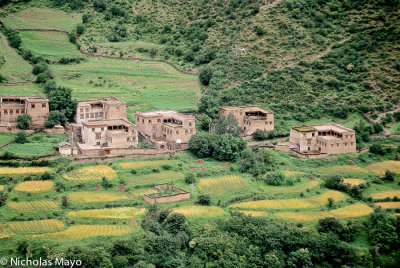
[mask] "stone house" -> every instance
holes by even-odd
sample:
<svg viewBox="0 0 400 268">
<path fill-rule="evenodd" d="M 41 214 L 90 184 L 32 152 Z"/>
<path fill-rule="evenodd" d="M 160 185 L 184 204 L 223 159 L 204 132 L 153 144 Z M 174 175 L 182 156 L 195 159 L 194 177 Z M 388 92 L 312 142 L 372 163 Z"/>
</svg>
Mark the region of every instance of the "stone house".
<svg viewBox="0 0 400 268">
<path fill-rule="evenodd" d="M 351 153 L 356 152 L 356 138 L 355 131 L 335 123 L 329 123 L 325 124 L 295 127 L 290 130 L 289 148 L 294 151 L 303 154 L 324 154 L 328 155 L 332 154 Z"/>
<path fill-rule="evenodd" d="M 0 130 L 4 131 L 16 128 L 17 124 L 17 120 L 18 116 L 26 114 L 30 115 L 32 119 L 30 129 L 43 129 L 49 114 L 49 105 L 48 100 L 41 95 L 1 95 L 0 112 Z"/>
<path fill-rule="evenodd" d="M 159 149 L 171 149 L 169 150 L 186 148 L 189 141 L 192 135 L 196 134 L 195 121 L 195 117 L 192 115 L 188 115 L 173 111 L 153 111 L 149 112 L 136 112 L 136 125 L 141 135 L 148 139 Z"/>
<path fill-rule="evenodd" d="M 104 97 L 97 100 L 93 100 L 81 101 L 78 103 L 76 112 L 74 120 L 78 124 L 89 120 L 108 119 L 127 119 L 126 102 L 123 102 L 114 97 Z"/>
<path fill-rule="evenodd" d="M 219 107 L 218 116 L 219 118 L 223 115 L 227 116 L 232 113 L 238 121 L 239 126 L 242 128 L 242 135 L 247 136 L 251 135 L 258 129 L 266 131 L 274 131 L 274 114 L 270 111 L 262 108 L 258 106 L 242 106 L 238 107 L 228 106 Z"/>
</svg>

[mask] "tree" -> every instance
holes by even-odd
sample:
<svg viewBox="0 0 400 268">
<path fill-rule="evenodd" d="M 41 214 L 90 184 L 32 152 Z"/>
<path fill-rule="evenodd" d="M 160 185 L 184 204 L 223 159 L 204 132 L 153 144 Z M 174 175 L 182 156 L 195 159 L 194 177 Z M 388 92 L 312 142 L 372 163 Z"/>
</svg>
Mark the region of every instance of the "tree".
<svg viewBox="0 0 400 268">
<path fill-rule="evenodd" d="M 256 130 L 253 134 L 253 138 L 256 140 L 262 140 L 266 139 L 266 133 L 265 131 L 260 129 L 256 129 Z"/>
<path fill-rule="evenodd" d="M 383 148 L 381 144 L 375 143 L 371 146 L 370 145 L 370 149 L 369 151 L 374 154 L 384 155 L 385 154 L 385 150 Z"/>
<path fill-rule="evenodd" d="M 391 171 L 387 169 L 385 172 L 385 175 L 383 176 L 383 180 L 393 182 L 395 178 L 396 174 L 395 172 L 391 172 Z"/>
<path fill-rule="evenodd" d="M 32 122 L 32 118 L 29 114 L 25 114 L 23 115 L 19 115 L 17 118 L 17 128 L 24 130 L 28 129 L 30 126 Z"/>
<path fill-rule="evenodd" d="M 211 126 L 212 120 L 208 115 L 203 115 L 202 119 L 201 120 L 201 129 L 205 130 L 209 130 Z"/>
<path fill-rule="evenodd" d="M 241 129 L 235 116 L 231 113 L 228 116 L 222 115 L 217 122 L 215 128 L 215 132 L 220 135 L 228 133 L 228 134 L 232 134 L 234 136 L 239 137 L 240 135 Z"/>
<path fill-rule="evenodd" d="M 47 73 L 45 72 L 38 74 L 36 78 L 36 81 L 35 82 L 39 84 L 42 84 L 46 83 L 49 79 L 49 77 Z"/>
<path fill-rule="evenodd" d="M 300 250 L 290 252 L 287 262 L 287 266 L 290 267 L 298 268 L 299 267 L 306 268 L 314 266 L 311 260 L 311 255 L 308 249 L 306 248 L 304 248 L 298 249 Z"/>
<path fill-rule="evenodd" d="M 105 188 L 110 188 L 114 185 L 105 177 L 102 177 L 102 186 Z"/>
<path fill-rule="evenodd" d="M 239 159 L 241 153 L 244 149 L 246 146 L 246 142 L 240 137 L 235 137 L 231 134 L 222 134 L 215 144 L 213 155 L 213 157 L 219 160 L 235 160 Z"/>
<path fill-rule="evenodd" d="M 47 121 L 45 123 L 45 127 L 48 128 L 52 128 L 56 125 L 58 124 L 62 124 L 62 125 L 66 123 L 67 121 L 67 119 L 63 112 L 57 111 L 51 111 L 49 114 Z"/>
<path fill-rule="evenodd" d="M 369 233 L 368 234 L 370 242 L 374 245 L 378 246 L 384 251 L 388 252 L 392 249 L 400 247 L 399 238 L 399 232 L 400 230 L 397 223 L 395 218 L 389 214 L 381 210 L 377 210 L 369 216 L 368 224 L 369 228 L 368 229 Z"/>
<path fill-rule="evenodd" d="M 176 234 L 180 232 L 187 232 L 188 228 L 188 225 L 185 216 L 181 214 L 177 213 L 170 213 L 165 220 L 163 224 L 164 229 L 170 233 L 175 234 Z"/>
<path fill-rule="evenodd" d="M 72 90 L 68 88 L 64 87 L 57 87 L 49 96 L 49 106 L 51 111 L 57 110 L 64 113 L 67 118 L 70 119 L 73 117 L 76 111 L 77 103 L 75 100 L 72 100 Z"/>
<path fill-rule="evenodd" d="M 8 198 L 8 195 L 6 193 L 2 192 L 0 192 L 0 206 L 3 206 L 6 202 Z"/>
<path fill-rule="evenodd" d="M 191 171 L 190 173 L 186 173 L 184 178 L 185 182 L 185 183 L 190 184 L 192 184 L 196 182 L 196 178 L 194 174 Z"/>
<path fill-rule="evenodd" d="M 189 141 L 189 150 L 193 153 L 199 157 L 203 158 L 204 157 L 208 157 L 212 156 L 216 144 L 219 137 L 213 132 L 210 133 L 199 133 L 192 136 Z"/>
<path fill-rule="evenodd" d="M 36 75 L 37 75 L 44 72 L 48 70 L 48 65 L 46 63 L 42 62 L 40 62 L 33 66 L 33 68 L 32 73 Z"/>
<path fill-rule="evenodd" d="M 64 208 L 68 208 L 69 206 L 68 197 L 65 195 L 63 195 L 62 198 L 62 207 Z"/>
<path fill-rule="evenodd" d="M 82 35 L 85 31 L 85 26 L 82 24 L 78 24 L 76 27 L 76 32 L 77 34 Z"/>
<path fill-rule="evenodd" d="M 204 85 L 209 85 L 209 83 L 212 77 L 213 72 L 211 68 L 210 67 L 206 67 L 200 71 L 199 78 L 200 82 Z"/>
<path fill-rule="evenodd" d="M 25 132 L 21 131 L 22 132 L 18 132 L 16 136 L 15 141 L 16 143 L 23 144 L 28 142 L 27 138 L 27 134 Z"/>
<path fill-rule="evenodd" d="M 200 194 L 197 199 L 197 203 L 201 205 L 208 206 L 211 204 L 211 199 L 209 195 L 204 194 Z"/>
</svg>

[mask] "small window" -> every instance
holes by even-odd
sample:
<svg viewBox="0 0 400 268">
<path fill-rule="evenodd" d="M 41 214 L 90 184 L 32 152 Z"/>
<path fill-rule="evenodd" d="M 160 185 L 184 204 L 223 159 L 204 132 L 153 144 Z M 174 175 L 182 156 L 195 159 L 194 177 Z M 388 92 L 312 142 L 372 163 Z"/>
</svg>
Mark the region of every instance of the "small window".
<svg viewBox="0 0 400 268">
<path fill-rule="evenodd" d="M 333 148 L 333 146 L 335 145 L 331 144 L 331 148 Z"/>
<path fill-rule="evenodd" d="M 152 120 L 149 120 L 149 124 L 153 123 L 152 122 Z"/>
<path fill-rule="evenodd" d="M 310 151 L 310 147 L 308 147 L 308 151 Z"/>
<path fill-rule="evenodd" d="M 127 141 L 128 142 L 130 142 L 130 138 L 128 136 Z"/>
<path fill-rule="evenodd" d="M 158 119 L 157 122 L 160 123 L 161 121 L 161 119 Z"/>
<path fill-rule="evenodd" d="M 142 123 L 144 124 L 144 119 L 142 119 Z"/>
<path fill-rule="evenodd" d="M 89 114 L 87 112 L 86 114 L 86 118 L 89 118 Z"/>
<path fill-rule="evenodd" d="M 303 134 L 303 138 L 306 138 L 306 134 Z"/>
<path fill-rule="evenodd" d="M 90 116 L 90 118 L 94 118 L 94 113 L 91 113 Z"/>
<path fill-rule="evenodd" d="M 189 123 L 190 128 L 192 125 L 192 123 Z"/>
<path fill-rule="evenodd" d="M 351 142 L 351 146 L 353 146 L 353 142 Z"/>
<path fill-rule="evenodd" d="M 84 114 L 80 114 L 80 119 L 84 119 Z"/>
<path fill-rule="evenodd" d="M 8 110 L 4 110 L 4 114 L 8 114 Z"/>
<path fill-rule="evenodd" d="M 46 108 L 46 104 L 42 104 L 42 108 Z"/>
<path fill-rule="evenodd" d="M 101 133 L 96 133 L 96 139 L 101 139 Z"/>
<path fill-rule="evenodd" d="M 176 131 L 177 136 L 179 133 L 179 131 Z"/>
<path fill-rule="evenodd" d="M 312 133 L 312 137 L 315 137 L 315 133 Z"/>
<path fill-rule="evenodd" d="M 92 132 L 95 132 L 95 128 L 92 128 Z"/>
<path fill-rule="evenodd" d="M 31 108 L 34 109 L 35 109 L 35 104 L 31 104 Z"/>
<path fill-rule="evenodd" d="M 80 112 L 83 112 L 84 109 L 82 108 L 80 108 Z"/>
<path fill-rule="evenodd" d="M 89 108 L 85 108 L 85 111 L 88 112 L 89 110 Z"/>
<path fill-rule="evenodd" d="M 338 142 L 337 147 L 339 147 L 339 143 Z"/>
<path fill-rule="evenodd" d="M 10 110 L 10 115 L 14 114 L 13 113 L 13 110 Z"/>
</svg>

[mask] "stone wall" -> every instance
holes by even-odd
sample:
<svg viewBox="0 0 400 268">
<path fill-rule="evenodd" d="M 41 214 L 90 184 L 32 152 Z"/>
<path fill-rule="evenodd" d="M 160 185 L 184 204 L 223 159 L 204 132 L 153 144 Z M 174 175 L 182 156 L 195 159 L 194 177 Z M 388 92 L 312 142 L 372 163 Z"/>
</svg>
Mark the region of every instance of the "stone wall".
<svg viewBox="0 0 400 268">
<path fill-rule="evenodd" d="M 182 189 L 174 187 L 172 184 L 168 183 L 163 183 L 165 184 L 159 184 L 155 186 L 155 187 L 158 192 L 162 192 L 162 188 L 167 188 L 172 189 L 178 193 L 167 196 L 153 197 L 150 195 L 143 195 L 143 199 L 147 202 L 151 204 L 155 204 L 156 203 L 161 204 L 175 202 L 181 201 L 185 200 L 190 199 L 190 193 Z"/>
</svg>

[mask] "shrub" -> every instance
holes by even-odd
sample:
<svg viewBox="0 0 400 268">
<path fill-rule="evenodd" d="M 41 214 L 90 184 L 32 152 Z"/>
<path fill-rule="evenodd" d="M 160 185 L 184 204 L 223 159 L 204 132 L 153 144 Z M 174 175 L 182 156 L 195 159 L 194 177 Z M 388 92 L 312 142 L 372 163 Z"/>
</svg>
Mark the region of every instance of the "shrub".
<svg viewBox="0 0 400 268">
<path fill-rule="evenodd" d="M 40 177 L 41 180 L 53 180 L 55 178 L 53 174 L 49 172 L 47 172 L 47 171 L 43 173 Z"/>
<path fill-rule="evenodd" d="M 262 140 L 266 139 L 266 132 L 260 129 L 256 129 L 256 130 L 253 134 L 253 138 L 256 140 Z"/>
<path fill-rule="evenodd" d="M 201 120 L 201 129 L 205 130 L 209 130 L 210 128 L 211 122 L 212 124 L 212 119 L 207 115 L 203 115 L 202 119 Z"/>
<path fill-rule="evenodd" d="M 48 70 L 48 65 L 46 63 L 42 62 L 39 63 L 35 65 L 34 64 L 33 71 L 32 69 L 33 74 L 38 75 L 38 74 L 43 73 Z"/>
<path fill-rule="evenodd" d="M 17 128 L 24 130 L 28 129 L 30 126 L 32 121 L 32 117 L 28 114 L 23 114 L 25 115 L 19 115 L 17 118 Z"/>
<path fill-rule="evenodd" d="M 389 171 L 391 170 L 387 170 L 386 169 L 385 174 L 382 179 L 386 181 L 388 181 L 393 182 L 395 178 L 396 174 L 396 173 Z"/>
<path fill-rule="evenodd" d="M 17 32 L 12 32 L 12 34 L 8 35 L 8 38 L 10 42 L 10 45 L 15 48 L 19 48 L 22 42 L 21 38 L 20 37 Z"/>
<path fill-rule="evenodd" d="M 102 183 L 101 183 L 104 188 L 110 188 L 114 185 L 105 177 L 102 177 Z"/>
<path fill-rule="evenodd" d="M 35 82 L 39 84 L 43 84 L 47 82 L 49 79 L 49 77 L 47 73 L 41 73 L 37 75 L 36 80 Z"/>
<path fill-rule="evenodd" d="M 285 177 L 283 173 L 281 172 L 277 172 L 268 174 L 267 175 L 264 181 L 269 185 L 278 186 L 282 185 L 285 179 Z"/>
<path fill-rule="evenodd" d="M 64 208 L 68 208 L 69 206 L 68 197 L 65 195 L 63 195 L 62 198 L 62 207 Z"/>
<path fill-rule="evenodd" d="M 0 192 L 0 206 L 3 206 L 6 202 L 8 198 L 8 195 L 6 193 L 2 192 Z"/>
<path fill-rule="evenodd" d="M 78 24 L 76 27 L 76 32 L 77 34 L 82 35 L 85 31 L 85 26 L 82 24 Z"/>
<path fill-rule="evenodd" d="M 18 132 L 16 136 L 15 141 L 16 143 L 23 144 L 28 142 L 27 138 L 27 134 L 26 133 L 22 131 L 23 132 Z"/>
<path fill-rule="evenodd" d="M 73 32 L 69 33 L 68 36 L 69 42 L 75 44 L 77 39 L 75 33 Z"/>
<path fill-rule="evenodd" d="M 210 196 L 205 194 L 202 194 L 198 196 L 197 201 L 198 204 L 208 206 L 211 204 L 211 200 Z"/>
<path fill-rule="evenodd" d="M 54 80 L 48 80 L 43 86 L 44 93 L 47 95 L 48 95 L 53 91 L 56 89 L 56 84 Z"/>
<path fill-rule="evenodd" d="M 192 184 L 196 182 L 196 178 L 194 174 L 192 173 L 186 173 L 184 179 L 186 184 Z"/>
<path fill-rule="evenodd" d="M 370 150 L 369 151 L 374 154 L 384 155 L 385 153 L 385 151 L 381 145 L 377 143 L 374 143 L 370 148 Z"/>
<path fill-rule="evenodd" d="M 82 21 L 83 23 L 87 23 L 89 21 L 90 17 L 90 15 L 88 14 L 83 14 L 82 17 Z"/>
<path fill-rule="evenodd" d="M 58 124 L 63 124 L 68 121 L 67 120 L 66 116 L 62 112 L 58 111 L 51 111 L 49 114 L 47 121 L 45 123 L 45 127 L 47 128 L 51 128 Z"/>
<path fill-rule="evenodd" d="M 209 85 L 209 83 L 212 77 L 213 72 L 211 68 L 210 67 L 206 67 L 200 71 L 199 78 L 200 82 L 204 85 Z"/>
</svg>

